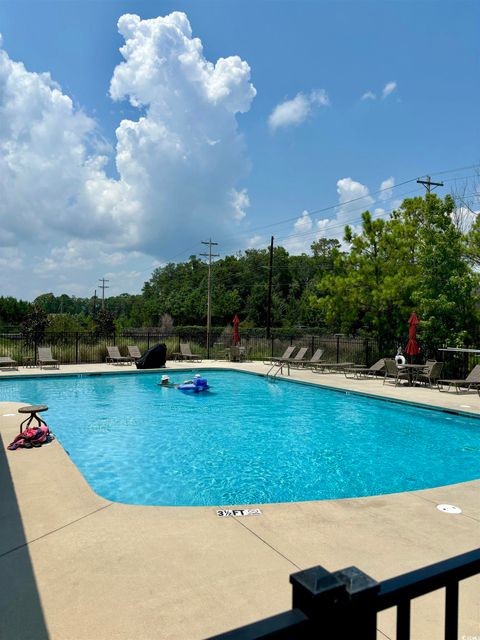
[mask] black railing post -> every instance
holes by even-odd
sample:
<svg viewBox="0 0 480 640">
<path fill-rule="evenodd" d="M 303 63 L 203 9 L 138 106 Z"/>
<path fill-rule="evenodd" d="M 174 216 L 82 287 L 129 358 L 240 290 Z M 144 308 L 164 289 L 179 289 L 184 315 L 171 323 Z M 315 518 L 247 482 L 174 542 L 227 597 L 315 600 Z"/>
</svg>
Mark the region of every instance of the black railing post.
<svg viewBox="0 0 480 640">
<path fill-rule="evenodd" d="M 78 359 L 79 341 L 79 334 L 80 333 L 76 332 L 75 351 L 75 363 L 78 364 Z"/>
<path fill-rule="evenodd" d="M 337 364 L 339 362 L 340 340 L 340 335 L 337 334 L 336 337 L 336 360 Z"/>
<path fill-rule="evenodd" d="M 147 351 L 150 347 L 150 332 L 147 332 Z"/>
<path fill-rule="evenodd" d="M 271 356 L 273 359 L 274 355 L 274 339 L 275 338 L 271 337 Z"/>
<path fill-rule="evenodd" d="M 292 586 L 292 609 L 298 609 L 311 620 L 313 627 L 312 631 L 317 632 L 319 637 L 329 638 L 344 637 L 338 633 L 339 615 L 347 598 L 347 592 L 344 584 L 336 575 L 329 572 L 321 566 L 318 566 L 289 575 Z M 359 635 L 355 637 L 363 637 Z"/>
<path fill-rule="evenodd" d="M 445 601 L 445 640 L 457 640 L 458 636 L 458 624 L 459 602 L 458 595 L 459 597 L 459 587 L 458 582 L 454 582 L 446 586 Z"/>
<path fill-rule="evenodd" d="M 311 339 L 311 354 L 313 355 L 315 352 L 315 338 L 312 334 Z"/>
<path fill-rule="evenodd" d="M 365 366 L 368 367 L 370 366 L 370 349 L 369 340 L 367 337 L 365 340 Z"/>
<path fill-rule="evenodd" d="M 349 567 L 332 574 L 344 585 L 348 595 L 348 599 L 339 620 L 341 629 L 337 636 L 344 638 L 362 638 L 362 640 L 375 640 L 377 636 L 376 626 L 377 616 L 377 596 L 380 590 L 380 584 L 362 571 L 355 567 Z"/>
</svg>

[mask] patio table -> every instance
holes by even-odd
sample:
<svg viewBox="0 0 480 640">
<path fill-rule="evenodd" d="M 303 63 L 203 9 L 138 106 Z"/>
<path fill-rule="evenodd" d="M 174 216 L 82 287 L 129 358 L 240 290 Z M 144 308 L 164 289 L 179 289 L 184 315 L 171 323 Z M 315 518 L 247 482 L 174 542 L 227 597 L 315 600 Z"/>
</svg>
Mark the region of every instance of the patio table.
<svg viewBox="0 0 480 640">
<path fill-rule="evenodd" d="M 426 369 L 427 365 L 423 364 L 404 364 L 398 366 L 398 370 L 406 370 L 408 377 L 408 382 L 409 386 L 413 386 L 415 379 L 416 375 L 417 375 Z"/>
</svg>

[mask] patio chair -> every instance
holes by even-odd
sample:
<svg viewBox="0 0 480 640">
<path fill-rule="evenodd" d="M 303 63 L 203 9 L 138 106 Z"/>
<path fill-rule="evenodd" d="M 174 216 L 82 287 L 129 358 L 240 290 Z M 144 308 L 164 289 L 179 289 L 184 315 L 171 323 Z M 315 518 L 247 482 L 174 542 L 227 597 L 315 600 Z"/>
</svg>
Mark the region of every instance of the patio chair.
<svg viewBox="0 0 480 640">
<path fill-rule="evenodd" d="M 320 363 L 324 352 L 324 348 L 318 348 L 310 359 L 304 361 L 304 366 L 307 367 L 314 367 Z"/>
<path fill-rule="evenodd" d="M 191 349 L 189 343 L 180 343 L 180 352 L 176 352 L 172 354 L 175 359 L 188 360 L 193 361 L 197 361 L 201 362 L 201 356 L 197 354 L 192 354 Z"/>
<path fill-rule="evenodd" d="M 51 347 L 38 347 L 38 363 L 41 369 L 45 366 L 51 366 L 54 368 L 58 368 L 58 360 L 54 359 L 51 351 Z"/>
<path fill-rule="evenodd" d="M 17 362 L 10 357 L 8 356 L 1 356 L 0 359 L 0 368 L 5 369 L 16 369 L 18 370 Z"/>
<path fill-rule="evenodd" d="M 142 357 L 141 353 L 137 345 L 131 345 L 127 346 L 128 352 L 130 357 L 135 361 Z"/>
<path fill-rule="evenodd" d="M 308 351 L 308 347 L 301 347 L 297 353 L 294 357 L 286 358 L 279 359 L 279 362 L 283 364 L 288 364 L 292 366 L 297 366 L 302 367 L 306 361 L 304 357 L 307 351 Z"/>
<path fill-rule="evenodd" d="M 384 375 L 385 367 L 385 360 L 382 358 L 369 367 L 346 368 L 344 369 L 345 377 L 350 377 L 346 374 L 352 374 L 355 378 L 365 377 L 367 378 L 371 376 L 375 377 L 379 374 Z"/>
<path fill-rule="evenodd" d="M 417 374 L 415 381 L 427 384 L 427 382 L 431 389 L 432 387 L 440 377 L 440 375 L 444 365 L 444 363 L 430 360 L 427 360 L 425 370 Z"/>
<path fill-rule="evenodd" d="M 460 387 L 466 387 L 466 391 L 469 391 L 472 387 L 476 388 L 480 396 L 480 364 L 477 364 L 470 372 L 465 379 L 437 379 L 437 384 L 439 391 L 442 391 L 441 386 L 448 385 L 447 392 L 449 391 L 452 386 L 454 386 L 457 393 L 459 393 Z"/>
<path fill-rule="evenodd" d="M 134 360 L 131 356 L 121 356 L 118 346 L 106 346 L 108 354 L 106 358 L 106 362 L 112 364 L 133 364 Z"/>
<path fill-rule="evenodd" d="M 385 371 L 383 385 L 388 378 L 394 378 L 395 387 L 403 378 L 410 382 L 410 376 L 408 372 L 402 370 L 402 368 L 399 368 L 396 363 L 393 359 L 384 359 Z"/>
<path fill-rule="evenodd" d="M 270 364 L 284 360 L 286 360 L 290 358 L 297 347 L 293 345 L 294 346 L 291 345 L 286 349 L 282 355 L 283 356 L 277 357 L 267 358 L 264 360 L 264 364 Z"/>
</svg>

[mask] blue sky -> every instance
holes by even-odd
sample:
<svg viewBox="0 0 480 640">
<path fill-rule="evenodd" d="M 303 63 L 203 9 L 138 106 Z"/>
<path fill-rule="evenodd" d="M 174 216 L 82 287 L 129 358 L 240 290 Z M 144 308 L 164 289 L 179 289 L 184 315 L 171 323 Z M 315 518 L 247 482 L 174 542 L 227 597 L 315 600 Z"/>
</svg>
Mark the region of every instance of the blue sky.
<svg viewBox="0 0 480 640">
<path fill-rule="evenodd" d="M 454 170 L 479 163 L 479 2 L 323 1 L 187 2 L 49 1 L 0 0 L 1 61 L 0 68 L 0 265 L 3 275 L 0 294 L 31 299 L 44 292 L 91 295 L 100 276 L 110 279 L 110 293 L 137 292 L 156 266 L 203 251 L 201 241 L 213 237 L 221 254 L 268 245 L 271 234 L 293 253 L 308 251 L 311 242 L 321 236 L 341 238 L 345 222 L 356 225 L 364 208 L 384 216 L 406 196 L 425 192 L 414 180 L 400 187 L 399 183 L 428 174 L 446 184 L 440 195 L 460 186 L 475 169 Z M 323 213 L 310 213 L 334 205 Z"/>
</svg>

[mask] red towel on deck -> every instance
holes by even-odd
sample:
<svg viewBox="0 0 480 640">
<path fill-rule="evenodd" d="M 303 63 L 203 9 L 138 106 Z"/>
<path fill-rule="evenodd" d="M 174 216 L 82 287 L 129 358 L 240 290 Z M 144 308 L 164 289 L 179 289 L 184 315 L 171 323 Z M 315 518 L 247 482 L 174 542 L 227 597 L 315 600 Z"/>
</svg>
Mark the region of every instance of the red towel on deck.
<svg viewBox="0 0 480 640">
<path fill-rule="evenodd" d="M 10 450 L 14 450 L 20 447 L 28 448 L 41 446 L 41 443 L 50 442 L 52 438 L 51 434 L 47 425 L 41 425 L 37 427 L 30 427 L 26 429 L 16 437 L 12 443 L 6 447 Z"/>
</svg>

